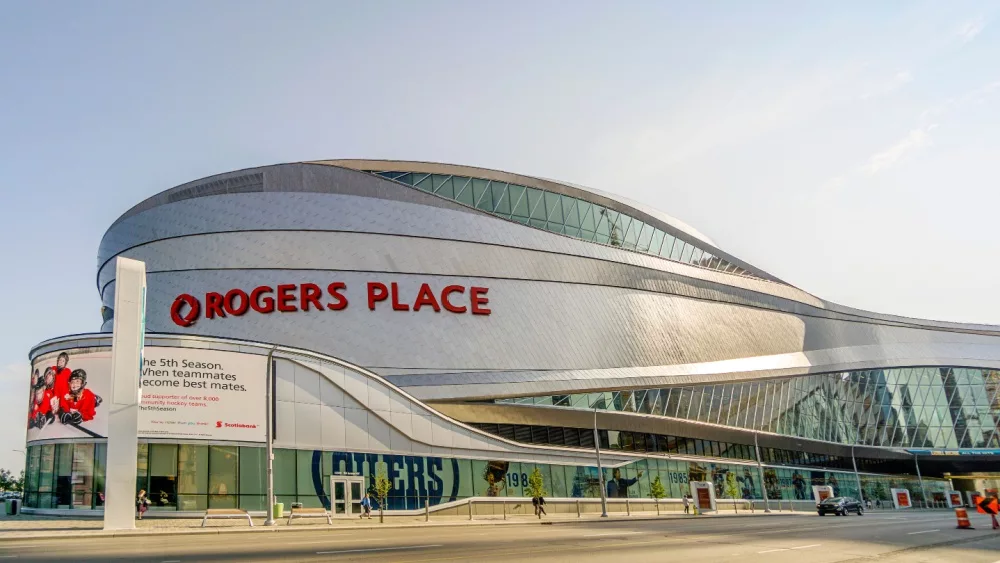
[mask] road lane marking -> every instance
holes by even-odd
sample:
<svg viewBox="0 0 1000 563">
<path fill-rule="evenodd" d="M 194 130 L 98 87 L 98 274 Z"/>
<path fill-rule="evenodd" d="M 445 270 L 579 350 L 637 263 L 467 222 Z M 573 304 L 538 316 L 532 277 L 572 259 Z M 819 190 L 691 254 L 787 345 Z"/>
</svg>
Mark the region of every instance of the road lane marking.
<svg viewBox="0 0 1000 563">
<path fill-rule="evenodd" d="M 932 529 L 934 530 L 930 530 L 911 532 L 906 535 L 914 535 L 928 533 L 937 532 L 941 531 L 938 529 Z"/>
<path fill-rule="evenodd" d="M 793 550 L 804 549 L 821 546 L 823 544 L 812 544 L 804 546 L 799 546 L 787 548 L 781 548 L 756 552 L 759 554 L 763 554 L 779 552 Z"/>
<path fill-rule="evenodd" d="M 442 544 L 431 544 L 429 545 L 407 546 L 380 548 L 361 549 L 330 551 L 324 551 L 316 552 L 316 554 L 338 554 L 351 553 L 374 552 L 415 549 L 423 549 L 437 547 L 442 547 Z"/>
<path fill-rule="evenodd" d="M 180 560 L 165 560 L 160 563 L 180 563 Z"/>
</svg>

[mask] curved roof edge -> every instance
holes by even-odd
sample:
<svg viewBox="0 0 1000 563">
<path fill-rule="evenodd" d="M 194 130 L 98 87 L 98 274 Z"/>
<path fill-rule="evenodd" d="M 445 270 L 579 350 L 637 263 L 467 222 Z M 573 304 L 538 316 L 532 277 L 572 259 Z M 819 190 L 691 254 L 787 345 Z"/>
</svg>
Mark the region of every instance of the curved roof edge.
<svg viewBox="0 0 1000 563">
<path fill-rule="evenodd" d="M 571 183 L 480 167 L 419 161 L 364 159 L 337 159 L 331 160 L 310 161 L 306 163 L 333 166 L 363 171 L 374 171 L 385 172 L 394 171 L 415 173 L 457 175 L 524 185 L 551 192 L 578 198 L 609 208 L 615 211 L 637 217 L 647 223 L 655 224 L 671 235 L 696 245 L 764 280 L 790 285 L 777 277 L 721 249 L 708 237 L 682 221 L 649 206 L 618 195 Z"/>
</svg>

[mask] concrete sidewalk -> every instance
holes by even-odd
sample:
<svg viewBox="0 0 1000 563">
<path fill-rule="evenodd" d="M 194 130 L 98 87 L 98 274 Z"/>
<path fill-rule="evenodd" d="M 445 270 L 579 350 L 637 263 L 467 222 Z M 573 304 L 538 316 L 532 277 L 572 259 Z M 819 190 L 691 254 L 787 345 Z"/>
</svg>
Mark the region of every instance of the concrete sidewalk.
<svg viewBox="0 0 1000 563">
<path fill-rule="evenodd" d="M 677 520 L 735 518 L 800 517 L 815 516 L 808 512 L 775 512 L 768 514 L 758 511 L 757 513 L 737 514 L 726 512 L 696 516 L 672 513 L 658 516 L 654 513 L 638 515 L 613 514 L 605 519 L 596 514 L 585 514 L 581 517 L 560 514 L 540 519 L 531 516 L 481 517 L 471 521 L 466 517 L 444 516 L 432 517 L 427 523 L 423 516 L 385 517 L 385 524 L 379 524 L 377 514 L 371 519 L 335 518 L 333 525 L 328 525 L 324 519 L 295 519 L 290 527 L 286 518 L 278 520 L 276 526 L 264 527 L 262 518 L 254 518 L 252 529 L 243 519 L 225 519 L 209 520 L 205 528 L 201 527 L 202 520 L 198 518 L 149 518 L 136 522 L 136 529 L 128 531 L 104 531 L 102 520 L 95 518 L 78 518 L 55 516 L 20 515 L 16 516 L 0 515 L 0 542 L 43 538 L 58 539 L 135 536 L 196 534 L 263 533 L 327 530 L 334 532 L 353 530 L 406 528 L 517 525 L 543 525 L 570 524 L 578 522 L 616 522 L 646 520 Z"/>
</svg>

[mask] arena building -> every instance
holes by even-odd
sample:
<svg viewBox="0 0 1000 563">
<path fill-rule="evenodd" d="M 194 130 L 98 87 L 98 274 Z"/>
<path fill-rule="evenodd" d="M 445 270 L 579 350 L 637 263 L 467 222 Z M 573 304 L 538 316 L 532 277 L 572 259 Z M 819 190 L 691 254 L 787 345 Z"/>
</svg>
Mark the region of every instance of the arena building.
<svg viewBox="0 0 1000 563">
<path fill-rule="evenodd" d="M 798 501 L 806 507 L 823 486 L 834 494 L 889 501 L 891 489 L 908 489 L 915 503 L 946 503 L 952 489 L 995 493 L 1000 443 L 1000 327 L 913 319 L 858 310 L 824 301 L 726 252 L 709 238 L 671 216 L 619 196 L 562 182 L 473 167 L 400 161 L 338 160 L 275 165 L 211 176 L 162 192 L 129 209 L 106 232 L 97 255 L 96 287 L 103 304 L 101 332 L 50 339 L 33 347 L 25 506 L 36 511 L 102 510 L 116 257 L 142 260 L 147 268 L 146 325 L 137 488 L 149 491 L 153 512 L 185 513 L 218 507 L 265 508 L 264 448 L 269 400 L 273 413 L 276 500 L 353 514 L 377 467 L 384 467 L 393 483 L 387 509 L 412 510 L 449 505 L 471 497 L 523 497 L 529 474 L 538 467 L 551 498 L 647 498 L 657 476 L 673 500 L 691 491 L 691 482 L 710 482 L 721 499 L 734 475 L 743 499 Z M 595 435 L 602 451 L 603 482 L 595 458 Z M 267 390 L 268 361 L 275 383 Z"/>
</svg>

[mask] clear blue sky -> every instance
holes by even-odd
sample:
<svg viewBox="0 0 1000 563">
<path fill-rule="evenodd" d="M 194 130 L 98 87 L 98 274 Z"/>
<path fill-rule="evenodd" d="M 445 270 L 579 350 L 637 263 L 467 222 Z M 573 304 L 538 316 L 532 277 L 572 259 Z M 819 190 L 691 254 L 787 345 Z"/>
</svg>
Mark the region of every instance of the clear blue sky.
<svg viewBox="0 0 1000 563">
<path fill-rule="evenodd" d="M 706 233 L 725 249 L 825 299 L 882 312 L 950 320 L 1000 323 L 1000 238 L 996 236 L 1000 191 L 1000 4 L 951 2 L 516 2 L 8 2 L 0 3 L 0 264 L 6 321 L 0 327 L 0 425 L 0 466 L 20 468 L 27 393 L 27 351 L 46 337 L 98 330 L 100 304 L 94 282 L 98 241 L 115 218 L 141 199 L 177 184 L 218 172 L 279 162 L 336 157 L 380 157 L 465 163 L 562 179 L 626 195 L 676 216 Z"/>
</svg>

